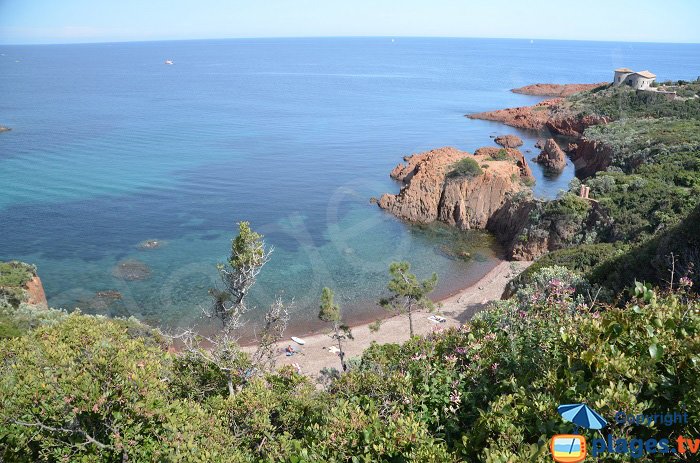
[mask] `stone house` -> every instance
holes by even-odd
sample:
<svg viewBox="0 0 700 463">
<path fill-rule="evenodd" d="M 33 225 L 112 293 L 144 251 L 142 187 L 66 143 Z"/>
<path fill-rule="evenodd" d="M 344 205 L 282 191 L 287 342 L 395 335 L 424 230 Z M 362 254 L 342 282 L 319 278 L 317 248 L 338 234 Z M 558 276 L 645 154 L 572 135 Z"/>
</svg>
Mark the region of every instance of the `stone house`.
<svg viewBox="0 0 700 463">
<path fill-rule="evenodd" d="M 625 84 L 630 86 L 636 90 L 649 90 L 656 77 L 656 75 L 647 70 L 636 72 L 627 68 L 619 68 L 614 71 L 614 76 L 613 85 L 617 86 Z"/>
</svg>

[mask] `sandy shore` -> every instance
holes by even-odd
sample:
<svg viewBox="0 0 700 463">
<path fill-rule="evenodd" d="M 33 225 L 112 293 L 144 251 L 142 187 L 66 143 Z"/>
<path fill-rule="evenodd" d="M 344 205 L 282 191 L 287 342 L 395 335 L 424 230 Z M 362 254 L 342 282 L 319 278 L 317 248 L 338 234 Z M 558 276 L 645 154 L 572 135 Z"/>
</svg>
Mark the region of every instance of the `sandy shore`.
<svg viewBox="0 0 700 463">
<path fill-rule="evenodd" d="M 471 318 L 474 314 L 487 306 L 489 302 L 500 299 L 506 285 L 510 280 L 529 266 L 532 262 L 511 262 L 503 261 L 476 283 L 453 296 L 441 301 L 434 313 L 448 319 L 443 323 L 437 324 L 428 320 L 429 313 L 420 312 L 413 314 L 414 332 L 422 336 L 434 330 L 452 326 L 458 326 Z M 304 338 L 305 344 L 301 347 L 288 338 L 278 344 L 280 351 L 291 345 L 300 352 L 290 357 L 281 352 L 277 359 L 277 366 L 296 364 L 300 367 L 303 373 L 313 377 L 324 367 L 340 368 L 339 356 L 328 351 L 334 341 L 326 334 L 317 334 Z M 378 332 L 371 332 L 368 324 L 352 327 L 353 340 L 345 344 L 346 358 L 358 357 L 372 342 L 385 343 L 401 343 L 409 339 L 408 316 L 394 316 L 384 320 Z"/>
</svg>

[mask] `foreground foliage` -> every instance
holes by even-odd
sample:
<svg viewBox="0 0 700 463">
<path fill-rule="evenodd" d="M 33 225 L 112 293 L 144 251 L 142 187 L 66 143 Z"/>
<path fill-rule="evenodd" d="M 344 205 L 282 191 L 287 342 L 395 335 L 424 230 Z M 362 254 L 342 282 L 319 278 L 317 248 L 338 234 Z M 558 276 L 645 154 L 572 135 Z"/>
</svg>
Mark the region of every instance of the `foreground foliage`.
<svg viewBox="0 0 700 463">
<path fill-rule="evenodd" d="M 572 430 L 555 412 L 558 404 L 587 402 L 612 423 L 617 409 L 632 413 L 673 411 L 686 406 L 689 416 L 688 425 L 611 427 L 611 434 L 643 437 L 666 434 L 700 435 L 700 302 L 687 292 L 689 281 L 672 293 L 656 293 L 640 285 L 635 298 L 622 308 L 590 303 L 586 295 L 587 282 L 579 274 L 557 266 L 535 272 L 511 299 L 497 303 L 458 329 L 450 329 L 424 338 L 415 337 L 405 344 L 373 345 L 324 391 L 317 388 L 310 379 L 288 368 L 253 378 L 229 396 L 226 375 L 216 366 L 189 355 L 169 352 L 157 335 L 136 329 L 125 321 L 75 314 L 12 339 L 0 340 L 0 459 L 7 461 L 276 461 L 299 462 L 383 461 L 469 461 L 478 462 L 552 461 L 546 446 L 551 435 Z"/>
</svg>

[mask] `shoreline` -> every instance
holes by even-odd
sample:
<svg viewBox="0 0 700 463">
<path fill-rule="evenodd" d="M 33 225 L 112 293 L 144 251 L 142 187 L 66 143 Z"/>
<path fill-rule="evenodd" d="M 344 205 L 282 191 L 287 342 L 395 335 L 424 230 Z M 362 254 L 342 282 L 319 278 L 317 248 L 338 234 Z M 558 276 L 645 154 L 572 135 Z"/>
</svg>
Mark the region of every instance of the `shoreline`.
<svg viewBox="0 0 700 463">
<path fill-rule="evenodd" d="M 432 314 L 440 315 L 447 320 L 443 323 L 436 324 L 426 318 L 432 313 L 426 311 L 416 311 L 413 316 L 414 331 L 416 335 L 424 335 L 450 327 L 459 326 L 487 307 L 490 302 L 500 299 L 507 283 L 531 265 L 532 261 L 507 261 L 503 260 L 478 281 L 464 288 L 453 295 L 436 301 L 436 309 Z M 275 345 L 277 352 L 275 359 L 278 366 L 297 364 L 303 373 L 311 377 L 317 377 L 321 369 L 328 367 L 340 369 L 340 358 L 327 349 L 335 344 L 327 333 L 330 329 L 330 325 L 327 332 L 312 334 L 304 338 L 305 344 L 301 346 L 286 337 Z M 369 328 L 370 323 L 362 323 L 352 327 L 353 340 L 345 342 L 346 359 L 357 357 L 374 342 L 382 344 L 391 343 L 401 343 L 409 340 L 407 315 L 393 315 L 384 319 L 378 332 L 372 332 Z M 300 353 L 289 357 L 282 351 L 290 344 Z M 246 346 L 243 350 L 252 351 L 254 346 Z"/>
</svg>

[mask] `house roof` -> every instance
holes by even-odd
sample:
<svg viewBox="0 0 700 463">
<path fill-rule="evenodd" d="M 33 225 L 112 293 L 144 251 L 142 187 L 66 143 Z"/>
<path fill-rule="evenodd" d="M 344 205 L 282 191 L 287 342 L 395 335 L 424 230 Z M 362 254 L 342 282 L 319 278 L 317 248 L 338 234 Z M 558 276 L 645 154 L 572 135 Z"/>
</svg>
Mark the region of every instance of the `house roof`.
<svg viewBox="0 0 700 463">
<path fill-rule="evenodd" d="M 645 78 L 655 78 L 656 76 L 656 75 L 647 70 L 642 71 L 636 72 L 634 73 Z"/>
<path fill-rule="evenodd" d="M 615 72 L 631 73 L 635 72 L 628 68 L 617 68 L 619 69 L 615 69 Z"/>
</svg>

